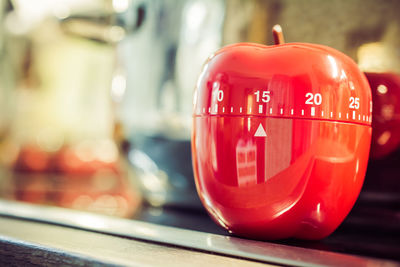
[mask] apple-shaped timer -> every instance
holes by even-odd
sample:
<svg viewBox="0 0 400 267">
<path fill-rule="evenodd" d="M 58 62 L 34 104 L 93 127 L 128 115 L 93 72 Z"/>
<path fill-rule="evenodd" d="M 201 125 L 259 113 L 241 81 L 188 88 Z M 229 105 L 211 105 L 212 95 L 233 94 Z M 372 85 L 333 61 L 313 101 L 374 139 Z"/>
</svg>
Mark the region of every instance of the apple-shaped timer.
<svg viewBox="0 0 400 267">
<path fill-rule="evenodd" d="M 358 196 L 363 183 L 368 160 L 371 137 L 371 114 L 372 110 L 371 91 L 367 80 L 353 60 L 335 49 L 320 45 L 301 43 L 284 44 L 281 30 L 278 24 L 273 29 L 276 45 L 270 46 L 247 43 L 240 43 L 224 47 L 208 59 L 199 78 L 194 95 L 194 107 L 192 141 L 193 164 L 197 189 L 202 202 L 213 219 L 232 234 L 257 239 L 278 239 L 292 237 L 304 239 L 321 239 L 333 232 L 349 213 Z"/>
</svg>

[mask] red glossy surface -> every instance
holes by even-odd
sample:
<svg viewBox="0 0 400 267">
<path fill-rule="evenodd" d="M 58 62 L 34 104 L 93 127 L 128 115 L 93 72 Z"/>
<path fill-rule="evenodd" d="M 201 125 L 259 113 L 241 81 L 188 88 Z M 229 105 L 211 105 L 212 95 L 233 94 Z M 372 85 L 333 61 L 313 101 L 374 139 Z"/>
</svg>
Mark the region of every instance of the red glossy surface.
<svg viewBox="0 0 400 267">
<path fill-rule="evenodd" d="M 371 158 L 383 158 L 400 147 L 400 76 L 393 73 L 365 73 L 370 85 L 374 104 L 373 113 L 373 122 L 372 126 L 373 128 L 371 150 Z"/>
<path fill-rule="evenodd" d="M 197 85 L 194 98 L 194 112 L 192 142 L 193 161 L 197 190 L 204 205 L 214 220 L 229 231 L 242 236 L 260 239 L 274 239 L 292 237 L 308 239 L 320 239 L 334 231 L 349 212 L 357 198 L 363 182 L 368 159 L 371 134 L 371 95 L 368 82 L 352 60 L 336 50 L 322 46 L 307 44 L 286 44 L 267 47 L 253 44 L 236 44 L 220 50 L 207 61 Z"/>
</svg>

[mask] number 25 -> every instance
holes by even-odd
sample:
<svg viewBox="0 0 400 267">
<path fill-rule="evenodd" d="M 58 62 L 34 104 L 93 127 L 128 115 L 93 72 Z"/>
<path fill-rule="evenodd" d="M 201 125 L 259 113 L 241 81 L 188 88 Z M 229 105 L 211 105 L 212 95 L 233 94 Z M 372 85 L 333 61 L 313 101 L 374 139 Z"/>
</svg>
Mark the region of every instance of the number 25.
<svg viewBox="0 0 400 267">
<path fill-rule="evenodd" d="M 350 100 L 349 108 L 354 109 L 359 109 L 359 98 L 357 97 L 350 97 L 349 102 Z"/>
</svg>

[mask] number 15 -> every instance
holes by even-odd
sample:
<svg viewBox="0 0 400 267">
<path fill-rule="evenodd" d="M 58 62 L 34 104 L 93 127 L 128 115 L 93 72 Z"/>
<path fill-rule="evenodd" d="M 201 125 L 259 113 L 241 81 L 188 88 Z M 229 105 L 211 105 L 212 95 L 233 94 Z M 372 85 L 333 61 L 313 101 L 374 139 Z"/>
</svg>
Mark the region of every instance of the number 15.
<svg viewBox="0 0 400 267">
<path fill-rule="evenodd" d="M 263 91 L 262 93 L 261 100 L 262 102 L 267 103 L 271 100 L 270 91 Z M 256 96 L 256 102 L 260 102 L 260 90 L 258 90 L 254 93 Z"/>
</svg>

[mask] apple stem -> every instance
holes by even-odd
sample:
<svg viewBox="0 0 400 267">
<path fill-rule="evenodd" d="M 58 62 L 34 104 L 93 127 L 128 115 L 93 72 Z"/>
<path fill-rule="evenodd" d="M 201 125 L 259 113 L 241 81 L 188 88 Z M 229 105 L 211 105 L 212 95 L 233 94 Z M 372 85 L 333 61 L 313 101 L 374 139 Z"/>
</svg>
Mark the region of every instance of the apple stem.
<svg viewBox="0 0 400 267">
<path fill-rule="evenodd" d="M 275 46 L 276 45 L 283 44 L 285 43 L 283 34 L 281 26 L 279 24 L 275 24 L 277 25 L 273 26 L 272 31 L 274 39 Z"/>
</svg>

